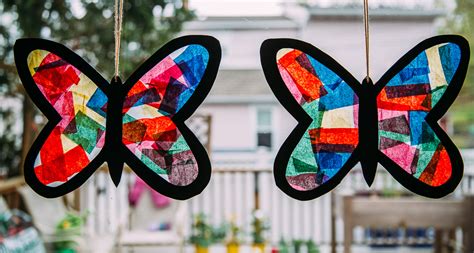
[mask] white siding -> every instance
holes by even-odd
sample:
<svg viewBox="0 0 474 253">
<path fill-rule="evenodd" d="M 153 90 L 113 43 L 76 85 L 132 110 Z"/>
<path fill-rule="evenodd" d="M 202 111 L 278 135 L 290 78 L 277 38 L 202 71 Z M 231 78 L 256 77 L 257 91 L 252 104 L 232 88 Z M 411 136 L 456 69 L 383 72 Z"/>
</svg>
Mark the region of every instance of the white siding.
<svg viewBox="0 0 474 253">
<path fill-rule="evenodd" d="M 211 136 L 211 146 L 213 150 L 247 150 L 255 148 L 255 111 L 251 105 L 204 105 L 199 108 L 197 113 L 202 114 L 208 114 L 212 115 L 212 123 L 211 127 L 212 131 Z"/>
<path fill-rule="evenodd" d="M 223 56 L 220 69 L 261 69 L 259 55 L 260 44 L 266 39 L 283 37 L 301 39 L 316 46 L 334 58 L 353 75 L 356 79 L 361 80 L 365 77 L 365 60 L 364 31 L 362 16 L 359 20 L 349 17 L 330 17 L 326 19 L 313 17 L 308 23 L 300 28 L 278 28 L 272 25 L 272 21 L 268 21 L 269 28 L 263 27 L 261 22 L 259 28 L 245 29 L 229 28 L 225 27 L 202 30 L 202 27 L 196 30 L 187 30 L 184 34 L 208 34 L 216 37 L 221 43 L 223 50 Z M 270 92 L 267 96 L 270 100 L 242 103 L 230 103 L 225 100 L 221 103 L 206 103 L 211 97 L 210 95 L 199 108 L 198 112 L 212 115 L 211 146 L 215 156 L 220 151 L 242 151 L 251 152 L 256 149 L 256 107 L 261 106 L 273 106 L 273 153 L 275 153 L 296 125 L 296 121 L 278 102 Z M 375 82 L 404 54 L 419 42 L 435 34 L 435 28 L 434 21 L 427 18 L 413 18 L 405 19 L 385 17 L 373 18 L 370 24 L 371 44 L 371 77 Z M 226 25 L 242 22 L 242 27 L 254 22 L 250 19 L 236 17 Z M 265 81 L 254 85 L 268 85 Z M 229 98 L 235 94 L 222 94 Z M 252 93 L 247 96 L 252 97 Z"/>
<path fill-rule="evenodd" d="M 365 77 L 365 59 L 364 28 L 361 20 L 331 20 L 327 21 L 317 20 L 310 22 L 304 32 L 303 39 L 317 47 L 335 59 L 353 75 L 356 79 L 361 80 Z M 420 20 L 408 21 L 398 21 L 391 20 L 387 21 L 374 21 L 370 23 L 370 30 L 371 76 L 374 83 L 401 57 L 410 49 L 423 40 L 434 35 L 436 31 L 432 22 Z"/>
<path fill-rule="evenodd" d="M 284 37 L 296 37 L 298 32 L 294 29 L 280 29 L 276 30 L 272 29 L 252 30 L 228 30 L 223 27 L 223 30 L 213 31 L 188 31 L 184 34 L 207 34 L 215 37 L 220 41 L 223 54 L 220 69 L 260 69 L 260 61 L 259 54 L 260 46 L 264 40 L 271 38 Z M 252 22 L 252 20 L 242 18 L 241 22 Z"/>
</svg>

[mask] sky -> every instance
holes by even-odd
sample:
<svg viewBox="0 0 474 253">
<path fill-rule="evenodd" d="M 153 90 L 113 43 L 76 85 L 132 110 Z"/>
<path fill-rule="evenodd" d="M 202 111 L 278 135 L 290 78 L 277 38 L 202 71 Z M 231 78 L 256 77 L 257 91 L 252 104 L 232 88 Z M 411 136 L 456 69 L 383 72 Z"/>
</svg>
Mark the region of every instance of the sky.
<svg viewBox="0 0 474 253">
<path fill-rule="evenodd" d="M 199 16 L 273 16 L 281 14 L 284 10 L 284 4 L 289 4 L 297 2 L 305 2 L 312 5 L 318 5 L 322 7 L 327 7 L 334 4 L 339 5 L 358 3 L 363 5 L 363 0 L 284 0 L 189 0 L 190 7 L 196 10 Z M 386 5 L 390 6 L 397 5 L 401 5 L 410 7 L 421 6 L 430 6 L 434 3 L 440 1 L 447 5 L 451 9 L 455 0 L 372 0 L 368 3 L 373 7 L 381 5 Z"/>
<path fill-rule="evenodd" d="M 191 9 L 197 10 L 198 16 L 254 16 L 258 15 L 265 16 L 271 16 L 281 14 L 283 10 L 281 4 L 281 0 L 190 0 L 189 4 L 190 4 Z"/>
</svg>

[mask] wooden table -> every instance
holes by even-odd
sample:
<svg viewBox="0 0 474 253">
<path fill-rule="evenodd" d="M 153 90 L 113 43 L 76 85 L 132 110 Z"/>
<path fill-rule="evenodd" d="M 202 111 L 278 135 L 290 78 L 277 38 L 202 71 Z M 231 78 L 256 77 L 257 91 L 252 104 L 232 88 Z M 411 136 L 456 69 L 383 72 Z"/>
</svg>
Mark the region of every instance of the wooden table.
<svg viewBox="0 0 474 253">
<path fill-rule="evenodd" d="M 377 228 L 394 228 L 410 226 L 411 227 L 432 227 L 437 231 L 451 231 L 457 228 L 462 228 L 463 232 L 463 242 L 464 252 L 469 253 L 474 253 L 474 196 L 467 196 L 463 199 L 457 200 L 444 199 L 434 200 L 415 197 L 386 198 L 376 197 L 365 197 L 343 196 L 344 243 L 344 253 L 350 253 L 353 240 L 353 229 L 357 226 Z M 442 252 L 441 238 L 436 235 L 435 252 Z"/>
</svg>

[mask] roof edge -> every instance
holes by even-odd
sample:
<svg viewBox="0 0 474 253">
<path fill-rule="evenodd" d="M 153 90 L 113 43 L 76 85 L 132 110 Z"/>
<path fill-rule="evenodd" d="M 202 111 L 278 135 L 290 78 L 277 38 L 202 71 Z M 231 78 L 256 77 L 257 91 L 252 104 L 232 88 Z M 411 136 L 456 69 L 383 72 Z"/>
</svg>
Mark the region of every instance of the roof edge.
<svg viewBox="0 0 474 253">
<path fill-rule="evenodd" d="M 381 8 L 377 9 L 370 9 L 370 18 L 379 20 L 388 19 L 392 20 L 395 19 L 411 20 L 424 19 L 433 20 L 437 18 L 446 14 L 446 11 L 439 9 L 432 9 L 428 10 L 420 9 L 416 9 L 408 10 L 410 9 L 388 8 Z M 317 8 L 313 7 L 310 10 L 311 19 L 325 19 L 333 17 L 335 18 L 360 19 L 363 15 L 363 9 L 359 8 Z"/>
</svg>

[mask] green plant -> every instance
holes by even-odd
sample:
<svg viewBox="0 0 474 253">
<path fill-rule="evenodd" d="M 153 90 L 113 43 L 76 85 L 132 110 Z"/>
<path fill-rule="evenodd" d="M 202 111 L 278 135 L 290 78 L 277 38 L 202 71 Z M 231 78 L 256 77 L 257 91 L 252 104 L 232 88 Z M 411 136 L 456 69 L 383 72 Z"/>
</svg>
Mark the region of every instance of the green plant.
<svg viewBox="0 0 474 253">
<path fill-rule="evenodd" d="M 465 81 L 460 93 L 450 109 L 448 114 L 449 118 L 452 123 L 453 137 L 454 142 L 460 147 L 465 148 L 474 148 L 474 110 L 472 110 L 474 103 L 474 60 L 471 58 Z M 445 16 L 444 25 L 440 32 L 443 33 L 455 33 L 463 36 L 472 44 L 474 41 L 474 0 L 455 0 L 455 4 L 456 8 L 452 12 Z M 470 51 L 472 56 L 474 53 L 474 47 L 471 47 Z"/>
<path fill-rule="evenodd" d="M 77 242 L 73 239 L 81 236 L 83 227 L 86 219 L 87 214 L 79 214 L 69 213 L 56 225 L 56 234 L 59 238 L 63 238 L 65 240 L 54 243 L 54 247 L 57 252 L 76 252 L 75 249 L 77 246 Z"/>
<path fill-rule="evenodd" d="M 235 221 L 235 218 L 231 218 L 227 225 L 226 224 L 226 228 L 228 232 L 228 239 L 227 243 L 230 244 L 240 244 L 241 240 L 240 235 L 241 235 L 241 231 L 240 227 L 238 227 Z"/>
<path fill-rule="evenodd" d="M 278 245 L 279 253 L 288 253 L 290 252 L 288 243 L 285 241 L 283 237 L 282 237 L 279 242 L 279 247 Z"/>
<path fill-rule="evenodd" d="M 301 253 L 301 249 L 304 243 L 304 241 L 302 240 L 298 240 L 296 239 L 292 241 L 294 252 L 295 253 Z"/>
<path fill-rule="evenodd" d="M 206 215 L 202 214 L 195 215 L 194 219 L 191 236 L 189 241 L 193 244 L 204 248 L 208 248 L 212 244 L 220 242 L 225 238 L 226 234 L 226 230 L 225 226 L 221 226 L 216 228 L 213 227 L 208 223 Z"/>
<path fill-rule="evenodd" d="M 254 210 L 252 214 L 252 224 L 251 222 L 252 228 L 252 242 L 255 244 L 261 244 L 265 243 L 265 232 L 269 230 L 271 228 L 270 227 L 267 220 L 265 219 L 263 214 L 262 211 L 258 210 Z"/>
<path fill-rule="evenodd" d="M 320 253 L 319 247 L 318 247 L 314 241 L 310 239 L 306 242 L 307 252 L 310 253 Z"/>
</svg>

